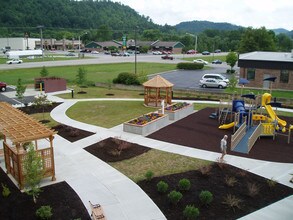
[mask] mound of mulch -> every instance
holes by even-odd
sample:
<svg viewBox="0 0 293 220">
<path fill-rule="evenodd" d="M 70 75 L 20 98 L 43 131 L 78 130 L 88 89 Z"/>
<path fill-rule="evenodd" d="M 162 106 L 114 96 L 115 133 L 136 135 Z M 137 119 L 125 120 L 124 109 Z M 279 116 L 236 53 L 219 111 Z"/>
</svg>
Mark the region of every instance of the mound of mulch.
<svg viewBox="0 0 293 220">
<path fill-rule="evenodd" d="M 18 108 L 20 110 L 26 113 L 27 114 L 33 114 L 37 113 L 50 112 L 56 107 L 62 103 L 54 103 L 56 102 L 52 103 L 52 105 L 48 105 L 43 108 L 38 107 L 33 105 L 29 106 L 22 107 Z"/>
<path fill-rule="evenodd" d="M 95 144 L 89 146 L 85 148 L 84 149 L 93 155 L 106 162 L 116 162 L 132 158 L 136 156 L 138 156 L 150 150 L 150 148 L 144 147 L 140 145 L 131 143 L 115 138 L 108 138 L 104 140 Z"/>
<path fill-rule="evenodd" d="M 51 128 L 57 131 L 58 131 L 58 135 L 59 135 L 67 140 L 71 142 L 74 142 L 92 135 L 96 133 L 86 131 L 84 130 L 79 129 L 69 126 L 61 124 L 53 127 Z"/>
<path fill-rule="evenodd" d="M 145 180 L 138 183 L 138 184 L 156 204 L 168 219 L 174 219 L 178 220 L 185 219 L 183 216 L 183 211 L 187 205 L 193 205 L 199 209 L 200 214 L 198 219 L 221 219 L 225 220 L 230 219 L 236 219 L 269 205 L 288 196 L 292 195 L 293 189 L 274 182 L 276 185 L 270 187 L 269 183 L 266 179 L 248 172 L 226 164 L 215 164 L 211 165 L 211 169 L 208 175 L 204 175 L 199 171 L 191 171 L 178 174 L 156 177 L 149 181 Z M 170 191 L 175 190 L 179 191 L 178 183 L 182 178 L 187 178 L 191 183 L 191 187 L 187 192 L 181 191 L 183 196 L 179 203 L 175 205 L 171 204 L 167 196 Z M 213 200 L 210 205 L 206 206 L 202 204 L 199 198 L 199 195 L 202 190 L 207 190 L 211 192 L 213 196 Z M 239 199 L 240 199 L 239 208 L 236 207 L 232 208 L 224 204 L 225 198 L 229 194 Z M 159 193 L 157 190 L 157 183 L 160 181 L 165 181 L 169 186 L 168 191 L 164 194 Z M 248 185 L 249 185 L 254 184 L 258 189 L 256 195 L 249 195 Z M 236 180 L 234 186 L 230 186 L 226 183 L 233 178 Z"/>
<path fill-rule="evenodd" d="M 220 141 L 224 135 L 228 135 L 228 149 L 227 153 L 233 155 L 256 159 L 276 162 L 293 163 L 293 138 L 291 138 L 291 143 L 287 145 L 287 137 L 279 135 L 276 136 L 275 140 L 271 137 L 262 137 L 257 140 L 251 151 L 247 154 L 230 151 L 230 139 L 234 129 L 224 130 L 218 129 L 218 120 L 209 118 L 211 113 L 215 112 L 215 108 L 205 108 L 180 120 L 173 123 L 148 136 L 150 138 L 167 142 L 195 148 L 215 152 L 220 152 Z M 280 117 L 289 124 L 293 124 L 293 117 Z"/>
<path fill-rule="evenodd" d="M 36 210 L 42 206 L 49 205 L 52 209 L 53 214 L 52 219 L 59 220 L 71 219 L 75 219 L 90 220 L 91 219 L 87 211 L 87 210 L 78 196 L 75 192 L 66 182 L 62 182 L 51 185 L 50 186 L 42 187 L 42 191 L 39 196 L 36 205 L 33 201 L 32 197 L 25 193 L 21 193 L 19 189 L 15 186 L 2 169 L 0 167 L 0 182 L 6 185 L 10 189 L 11 193 L 7 198 L 2 197 L 2 194 L 0 196 L 0 219 L 6 219 L 13 220 L 26 219 L 33 220 L 37 219 L 35 214 Z M 2 186 L 0 191 L 2 192 Z"/>
</svg>

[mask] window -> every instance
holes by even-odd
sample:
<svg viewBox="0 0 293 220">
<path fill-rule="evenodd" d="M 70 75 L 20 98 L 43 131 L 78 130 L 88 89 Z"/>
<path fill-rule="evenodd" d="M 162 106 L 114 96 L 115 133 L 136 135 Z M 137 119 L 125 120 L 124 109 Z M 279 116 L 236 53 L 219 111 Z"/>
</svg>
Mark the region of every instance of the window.
<svg viewBox="0 0 293 220">
<path fill-rule="evenodd" d="M 287 70 L 281 70 L 280 75 L 280 82 L 283 83 L 288 83 L 289 81 L 289 71 Z"/>
<path fill-rule="evenodd" d="M 255 78 L 255 69 L 254 68 L 250 68 L 248 69 L 247 70 L 247 80 L 254 80 Z"/>
</svg>

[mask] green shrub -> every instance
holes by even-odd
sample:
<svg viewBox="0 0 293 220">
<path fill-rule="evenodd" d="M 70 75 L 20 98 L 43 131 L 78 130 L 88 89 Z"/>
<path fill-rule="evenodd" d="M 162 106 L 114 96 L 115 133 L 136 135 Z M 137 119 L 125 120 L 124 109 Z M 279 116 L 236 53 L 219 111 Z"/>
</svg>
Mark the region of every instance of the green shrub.
<svg viewBox="0 0 293 220">
<path fill-rule="evenodd" d="M 1 184 L 3 189 L 2 192 L 2 196 L 6 198 L 7 197 L 11 194 L 11 192 L 9 188 L 4 184 L 3 183 Z"/>
<path fill-rule="evenodd" d="M 140 83 L 138 79 L 137 75 L 136 75 L 132 73 L 127 72 L 123 72 L 119 74 L 118 77 L 113 79 L 113 83 L 116 84 L 135 85 L 140 85 Z"/>
<path fill-rule="evenodd" d="M 157 187 L 158 192 L 162 193 L 166 193 L 168 189 L 168 187 L 169 187 L 167 183 L 163 181 L 159 181 L 161 182 L 158 182 Z"/>
<path fill-rule="evenodd" d="M 170 201 L 172 204 L 176 204 L 182 199 L 183 195 L 181 193 L 174 190 L 172 191 L 168 194 L 168 197 Z"/>
<path fill-rule="evenodd" d="M 196 219 L 199 215 L 200 214 L 199 209 L 195 207 L 192 205 L 187 205 L 184 210 L 183 213 L 184 217 L 188 219 L 189 220 Z"/>
<path fill-rule="evenodd" d="M 178 184 L 180 190 L 184 191 L 188 191 L 190 189 L 191 185 L 190 181 L 188 179 L 184 178 L 185 179 L 181 179 Z"/>
<path fill-rule="evenodd" d="M 178 63 L 177 66 L 178 69 L 195 70 L 198 69 L 203 69 L 204 65 L 205 64 L 200 63 L 182 62 L 183 63 Z"/>
<path fill-rule="evenodd" d="M 213 194 L 209 191 L 204 190 L 202 191 L 201 192 L 199 196 L 199 198 L 202 204 L 207 205 L 208 205 L 212 202 L 213 198 Z"/>
<path fill-rule="evenodd" d="M 52 216 L 52 208 L 49 206 L 41 206 L 38 210 L 37 208 L 36 215 L 39 219 L 45 219 L 43 220 L 50 219 Z"/>
<path fill-rule="evenodd" d="M 149 170 L 149 171 L 146 172 L 145 175 L 146 180 L 149 181 L 153 178 L 154 174 L 153 172 Z"/>
</svg>

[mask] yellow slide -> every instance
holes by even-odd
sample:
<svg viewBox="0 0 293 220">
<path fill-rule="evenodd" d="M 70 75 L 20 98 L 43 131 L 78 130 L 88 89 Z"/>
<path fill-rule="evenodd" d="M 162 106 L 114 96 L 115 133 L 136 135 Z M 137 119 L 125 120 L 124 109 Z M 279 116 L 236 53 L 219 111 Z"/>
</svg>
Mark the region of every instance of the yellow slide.
<svg viewBox="0 0 293 220">
<path fill-rule="evenodd" d="M 219 125 L 219 129 L 228 129 L 233 127 L 235 123 L 233 122 L 232 122 L 228 124 L 224 124 L 220 126 Z"/>
<path fill-rule="evenodd" d="M 270 105 L 267 105 L 267 103 L 270 103 L 271 99 L 271 94 L 267 93 L 265 93 L 264 95 L 263 93 L 262 100 L 262 104 L 265 108 L 269 115 L 272 120 L 277 120 L 278 124 L 283 127 L 285 127 L 287 124 L 287 122 L 279 118 L 278 117 L 273 109 Z"/>
</svg>

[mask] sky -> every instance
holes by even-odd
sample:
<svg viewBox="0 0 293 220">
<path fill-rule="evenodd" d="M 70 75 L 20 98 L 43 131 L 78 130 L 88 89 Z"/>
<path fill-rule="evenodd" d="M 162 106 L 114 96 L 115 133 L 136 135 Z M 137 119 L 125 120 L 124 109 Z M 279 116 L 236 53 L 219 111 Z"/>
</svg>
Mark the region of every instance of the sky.
<svg viewBox="0 0 293 220">
<path fill-rule="evenodd" d="M 259 28 L 264 26 L 268 29 L 283 28 L 289 30 L 293 30 L 293 0 L 111 0 L 131 7 L 141 15 L 149 16 L 154 23 L 162 25 L 168 24 L 169 25 L 175 25 L 185 21 L 204 20 L 214 22 L 225 22 L 245 27 Z"/>
</svg>

